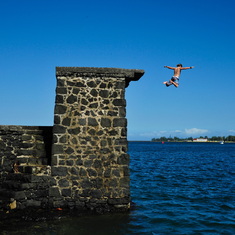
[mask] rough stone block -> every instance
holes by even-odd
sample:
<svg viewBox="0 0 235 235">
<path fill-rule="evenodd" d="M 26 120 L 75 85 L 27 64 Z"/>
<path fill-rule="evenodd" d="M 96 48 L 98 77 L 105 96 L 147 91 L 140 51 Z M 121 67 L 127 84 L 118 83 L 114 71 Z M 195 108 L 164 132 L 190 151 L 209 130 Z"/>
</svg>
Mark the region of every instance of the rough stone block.
<svg viewBox="0 0 235 235">
<path fill-rule="evenodd" d="M 62 206 L 62 208 L 67 206 L 67 204 L 66 200 L 61 199 L 61 200 L 56 201 L 52 201 L 52 204 L 54 208 L 61 208 Z"/>
<path fill-rule="evenodd" d="M 118 116 L 118 112 L 116 111 L 108 111 L 108 116 Z"/>
<path fill-rule="evenodd" d="M 84 208 L 85 206 L 85 202 L 77 201 L 75 203 L 76 209 L 78 209 L 79 210 Z"/>
<path fill-rule="evenodd" d="M 54 124 L 56 125 L 61 124 L 60 120 L 60 116 L 59 115 L 55 115 L 54 118 Z"/>
<path fill-rule="evenodd" d="M 126 147 L 128 143 L 126 138 L 122 138 L 120 139 L 116 139 L 115 141 L 115 145 L 126 145 Z"/>
<path fill-rule="evenodd" d="M 47 198 L 49 195 L 49 189 L 47 188 L 48 189 L 36 190 L 35 193 L 36 198 Z"/>
<path fill-rule="evenodd" d="M 73 95 L 71 95 L 66 99 L 68 100 L 66 100 L 68 104 L 72 104 L 76 102 L 77 102 L 77 96 Z"/>
<path fill-rule="evenodd" d="M 79 119 L 79 125 L 83 126 L 86 125 L 86 119 Z"/>
<path fill-rule="evenodd" d="M 92 160 L 85 160 L 84 163 L 84 167 L 91 167 L 93 162 Z"/>
<path fill-rule="evenodd" d="M 86 85 L 85 84 L 81 82 L 77 82 L 75 86 L 78 87 L 86 87 Z"/>
<path fill-rule="evenodd" d="M 99 93 L 99 95 L 103 98 L 108 98 L 109 96 L 109 91 L 107 90 L 101 90 Z"/>
<path fill-rule="evenodd" d="M 110 179 L 109 183 L 109 187 L 111 188 L 114 187 L 112 188 L 117 188 L 118 186 L 118 182 L 117 178 L 113 178 L 111 179 Z"/>
<path fill-rule="evenodd" d="M 118 132 L 116 130 L 112 130 L 108 132 L 110 136 L 114 136 L 118 135 Z"/>
<path fill-rule="evenodd" d="M 78 95 L 80 93 L 81 89 L 74 87 L 73 88 L 73 94 Z"/>
<path fill-rule="evenodd" d="M 78 135 L 80 132 L 81 131 L 79 127 L 75 128 L 68 129 L 68 133 L 74 135 Z"/>
<path fill-rule="evenodd" d="M 64 105 L 58 105 L 58 103 L 55 107 L 55 114 L 65 114 L 67 110 L 67 107 Z"/>
<path fill-rule="evenodd" d="M 88 87 L 91 87 L 92 88 L 97 86 L 95 82 L 93 81 L 89 81 L 91 82 L 87 82 Z"/>
<path fill-rule="evenodd" d="M 79 171 L 80 176 L 82 177 L 87 176 L 87 171 L 83 168 L 82 167 Z"/>
<path fill-rule="evenodd" d="M 126 197 L 122 198 L 110 198 L 108 199 L 108 203 L 112 205 L 124 204 L 128 204 L 130 202 L 130 198 L 129 197 Z"/>
<path fill-rule="evenodd" d="M 96 109 L 98 107 L 98 103 L 96 101 L 95 103 L 91 103 L 89 106 L 89 108 L 94 109 Z"/>
<path fill-rule="evenodd" d="M 69 166 L 73 166 L 74 164 L 74 160 L 70 159 L 72 160 L 66 160 L 66 165 Z"/>
<path fill-rule="evenodd" d="M 81 182 L 81 187 L 84 189 L 89 189 L 93 187 L 93 184 L 90 178 L 91 177 L 84 177 Z"/>
<path fill-rule="evenodd" d="M 101 140 L 100 143 L 101 148 L 102 148 L 106 146 L 107 146 L 107 140 Z"/>
<path fill-rule="evenodd" d="M 56 93 L 59 94 L 67 94 L 67 88 L 61 87 L 57 87 L 56 89 Z"/>
<path fill-rule="evenodd" d="M 62 124 L 62 125 L 66 126 L 70 126 L 71 122 L 71 118 L 66 117 L 66 118 L 63 119 Z"/>
<path fill-rule="evenodd" d="M 116 82 L 115 87 L 115 89 L 124 89 L 125 87 L 125 81 L 121 81 L 123 82 Z"/>
<path fill-rule="evenodd" d="M 51 161 L 51 165 L 54 166 L 58 165 L 58 157 L 53 155 Z"/>
<path fill-rule="evenodd" d="M 58 144 L 54 144 L 53 147 L 52 151 L 54 155 L 55 154 L 60 154 L 64 152 L 63 145 Z"/>
<path fill-rule="evenodd" d="M 78 177 L 79 173 L 79 170 L 77 168 L 73 167 L 72 167 L 70 172 L 71 172 L 72 175 L 77 175 Z"/>
<path fill-rule="evenodd" d="M 108 118 L 101 118 L 101 126 L 104 127 L 111 127 L 111 120 Z"/>
<path fill-rule="evenodd" d="M 120 170 L 118 169 L 112 169 L 112 175 L 118 177 L 120 177 Z"/>
<path fill-rule="evenodd" d="M 58 134 L 57 133 L 61 134 L 65 134 L 67 129 L 66 127 L 59 125 L 54 125 L 53 130 L 54 134 Z"/>
<path fill-rule="evenodd" d="M 127 128 L 122 128 L 121 131 L 121 135 L 122 137 L 126 137 L 127 135 Z"/>
<path fill-rule="evenodd" d="M 32 139 L 32 135 L 23 135 L 22 137 L 22 141 L 28 141 Z"/>
<path fill-rule="evenodd" d="M 95 160 L 93 164 L 93 167 L 96 168 L 101 168 L 102 166 L 102 161 L 100 160 Z"/>
<path fill-rule="evenodd" d="M 92 168 L 88 168 L 87 171 L 89 176 L 92 177 L 96 177 L 97 176 L 97 172 L 93 169 Z"/>
<path fill-rule="evenodd" d="M 41 201 L 33 200 L 27 200 L 26 203 L 26 207 L 41 207 Z"/>
<path fill-rule="evenodd" d="M 83 188 L 82 192 L 78 195 L 81 197 L 86 197 L 84 198 L 89 197 L 90 197 L 90 189 L 86 189 L 85 187 L 81 187 Z M 80 198 L 80 200 L 81 200 L 81 199 Z"/>
<path fill-rule="evenodd" d="M 97 120 L 94 118 L 88 118 L 88 125 L 91 126 L 97 126 L 98 124 Z"/>
<path fill-rule="evenodd" d="M 59 186 L 63 188 L 68 187 L 70 185 L 68 180 L 64 179 L 62 179 L 58 181 Z"/>
<path fill-rule="evenodd" d="M 62 196 L 67 197 L 71 197 L 71 193 L 72 193 L 71 189 L 62 189 L 61 192 Z"/>
<path fill-rule="evenodd" d="M 56 95 L 56 101 L 55 102 L 59 104 L 63 104 L 64 102 L 64 97 L 61 95 Z"/>
<path fill-rule="evenodd" d="M 114 106 L 124 106 L 125 108 L 126 104 L 126 100 L 122 99 L 115 99 L 113 102 Z"/>
<path fill-rule="evenodd" d="M 120 179 L 120 186 L 125 188 L 129 188 L 130 186 L 130 178 L 128 177 L 124 177 Z"/>
<path fill-rule="evenodd" d="M 60 192 L 58 188 L 59 187 L 51 187 L 53 188 L 49 188 L 49 196 L 51 197 L 55 197 L 59 198 L 61 195 L 60 196 Z"/>
<path fill-rule="evenodd" d="M 13 197 L 15 200 L 19 200 L 27 198 L 26 197 L 26 195 L 24 191 L 17 191 L 13 193 Z"/>
<path fill-rule="evenodd" d="M 51 168 L 51 172 L 52 176 L 66 176 L 68 174 L 68 170 L 67 167 L 55 167 L 55 166 Z"/>
<path fill-rule="evenodd" d="M 107 87 L 107 84 L 105 83 L 101 83 L 99 87 L 103 89 Z"/>
<path fill-rule="evenodd" d="M 129 165 L 130 158 L 128 154 L 123 154 L 119 156 L 118 159 L 117 163 L 121 165 Z"/>
<path fill-rule="evenodd" d="M 126 118 L 114 118 L 113 122 L 113 126 L 116 127 L 126 127 L 127 126 L 127 122 Z"/>
<path fill-rule="evenodd" d="M 124 167 L 123 168 L 123 172 L 124 176 L 130 176 L 130 170 L 128 166 Z"/>
<path fill-rule="evenodd" d="M 104 172 L 104 177 L 106 178 L 110 178 L 111 176 L 111 169 L 110 168 L 106 168 L 106 170 Z"/>
<path fill-rule="evenodd" d="M 96 89 L 92 89 L 90 93 L 93 97 L 97 97 L 98 93 Z"/>
<path fill-rule="evenodd" d="M 102 197 L 102 193 L 101 190 L 97 189 L 94 189 L 90 191 L 91 198 L 92 197 L 98 199 L 100 199 Z"/>
<path fill-rule="evenodd" d="M 65 87 L 66 85 L 65 80 L 59 79 L 57 79 L 57 87 Z"/>
<path fill-rule="evenodd" d="M 71 155 L 73 152 L 74 154 L 74 149 L 71 147 L 69 147 L 65 149 L 65 153 Z"/>
</svg>

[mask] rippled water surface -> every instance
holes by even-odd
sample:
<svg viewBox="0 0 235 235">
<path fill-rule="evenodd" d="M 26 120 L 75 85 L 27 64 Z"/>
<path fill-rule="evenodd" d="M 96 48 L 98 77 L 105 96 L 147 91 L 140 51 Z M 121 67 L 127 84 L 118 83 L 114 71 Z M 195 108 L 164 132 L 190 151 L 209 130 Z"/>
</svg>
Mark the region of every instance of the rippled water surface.
<svg viewBox="0 0 235 235">
<path fill-rule="evenodd" d="M 76 234 L 80 235 L 97 234 L 103 235 L 128 234 L 149 234 L 151 235 L 160 234 L 235 234 L 235 144 L 227 144 L 221 145 L 217 143 L 165 143 L 165 144 L 150 142 L 130 142 L 129 147 L 131 175 L 131 190 L 132 200 L 135 204 L 135 209 L 129 214 L 121 214 L 98 216 L 88 216 L 80 218 L 70 218 L 47 222 L 39 222 L 26 225 L 28 234 Z M 25 234 L 25 224 L 21 223 L 18 227 L 18 232 L 14 234 Z M 9 231 L 3 234 L 12 234 L 14 233 Z"/>
<path fill-rule="evenodd" d="M 235 234 L 235 144 L 229 144 L 221 145 L 217 143 L 167 143 L 163 144 L 157 143 L 130 143 L 132 192 L 132 199 L 136 204 L 137 209 L 131 214 L 131 223 L 139 226 L 136 233 L 145 234 Z M 130 231 L 134 233 L 135 228 Z"/>
</svg>

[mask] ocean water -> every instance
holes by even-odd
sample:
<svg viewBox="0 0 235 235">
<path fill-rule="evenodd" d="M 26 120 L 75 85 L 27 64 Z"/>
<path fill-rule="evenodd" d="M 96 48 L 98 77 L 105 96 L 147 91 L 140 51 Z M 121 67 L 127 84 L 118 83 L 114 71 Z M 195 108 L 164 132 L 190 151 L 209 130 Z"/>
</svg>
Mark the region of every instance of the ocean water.
<svg viewBox="0 0 235 235">
<path fill-rule="evenodd" d="M 136 205 L 136 209 L 131 216 L 131 223 L 130 234 L 235 234 L 235 144 L 201 143 L 130 143 L 132 192 L 132 198 Z"/>
<path fill-rule="evenodd" d="M 207 234 L 226 234 L 231 235 L 235 234 L 235 144 L 227 144 L 221 145 L 217 143 L 164 143 L 166 144 L 151 142 L 130 142 L 129 146 L 131 177 L 131 194 L 134 205 L 134 210 L 129 213 L 97 216 L 87 216 L 76 218 L 63 218 L 52 221 L 34 222 L 23 222 L 16 224 L 8 230 L 2 230 L 1 234 L 67 234 L 90 235 L 135 235 L 144 234 L 148 235 L 179 234 Z"/>
</svg>

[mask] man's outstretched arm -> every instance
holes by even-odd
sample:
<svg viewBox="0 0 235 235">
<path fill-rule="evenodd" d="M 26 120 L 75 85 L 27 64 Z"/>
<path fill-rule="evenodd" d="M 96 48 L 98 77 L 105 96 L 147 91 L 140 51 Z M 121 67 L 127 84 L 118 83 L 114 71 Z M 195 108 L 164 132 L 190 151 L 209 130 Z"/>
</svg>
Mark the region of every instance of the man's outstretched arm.
<svg viewBox="0 0 235 235">
<path fill-rule="evenodd" d="M 165 67 L 163 68 L 174 69 L 174 67 L 167 66 L 163 66 Z"/>
<path fill-rule="evenodd" d="M 181 70 L 191 69 L 195 67 L 193 66 L 189 66 L 191 67 L 182 67 Z"/>
</svg>

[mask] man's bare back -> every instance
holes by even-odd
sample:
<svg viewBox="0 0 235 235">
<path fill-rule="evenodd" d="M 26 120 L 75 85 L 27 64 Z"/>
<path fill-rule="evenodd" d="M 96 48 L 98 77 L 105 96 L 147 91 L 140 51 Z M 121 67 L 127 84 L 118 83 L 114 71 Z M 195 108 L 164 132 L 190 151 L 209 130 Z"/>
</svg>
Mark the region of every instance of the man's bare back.
<svg viewBox="0 0 235 235">
<path fill-rule="evenodd" d="M 181 72 L 181 70 L 185 70 L 194 68 L 193 66 L 189 67 L 183 67 L 182 64 L 178 64 L 177 67 L 164 66 L 164 68 L 166 68 L 174 70 L 174 74 L 172 78 L 167 82 L 163 82 L 163 85 L 164 83 L 167 87 L 173 84 L 176 88 L 177 87 L 179 86 L 178 82 Z"/>
</svg>

